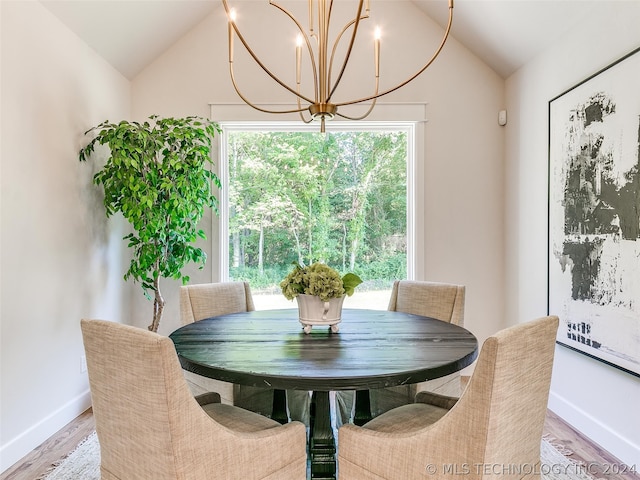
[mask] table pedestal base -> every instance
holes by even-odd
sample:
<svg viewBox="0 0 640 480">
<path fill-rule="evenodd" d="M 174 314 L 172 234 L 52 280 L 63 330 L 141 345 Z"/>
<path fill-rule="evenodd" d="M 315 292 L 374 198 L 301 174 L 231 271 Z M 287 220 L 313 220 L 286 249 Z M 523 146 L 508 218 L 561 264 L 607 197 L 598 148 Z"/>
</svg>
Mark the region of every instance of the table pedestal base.
<svg viewBox="0 0 640 480">
<path fill-rule="evenodd" d="M 372 419 L 370 403 L 370 399 L 369 390 L 357 390 L 355 393 L 355 403 L 354 424 L 358 426 L 362 426 L 368 422 Z"/>
<path fill-rule="evenodd" d="M 287 400 L 286 395 L 286 391 L 277 389 L 273 393 L 273 398 L 272 413 L 271 418 L 281 424 L 285 424 L 289 421 L 287 413 L 287 409 L 286 404 Z"/>
<path fill-rule="evenodd" d="M 311 479 L 336 479 L 336 444 L 331 424 L 329 393 L 328 391 L 314 391 L 312 397 L 310 421 L 310 436 L 309 447 L 311 463 Z"/>
</svg>

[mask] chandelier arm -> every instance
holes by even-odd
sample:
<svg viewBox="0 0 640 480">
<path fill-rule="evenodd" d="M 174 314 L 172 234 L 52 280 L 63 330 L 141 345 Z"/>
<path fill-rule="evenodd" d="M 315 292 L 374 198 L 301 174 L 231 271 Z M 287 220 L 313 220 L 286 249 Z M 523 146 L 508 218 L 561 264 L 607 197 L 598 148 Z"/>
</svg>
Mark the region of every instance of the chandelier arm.
<svg viewBox="0 0 640 480">
<path fill-rule="evenodd" d="M 241 99 L 248 105 L 256 110 L 266 113 L 275 114 L 282 114 L 302 112 L 308 108 L 302 108 L 286 110 L 279 111 L 266 109 L 258 106 L 249 101 L 241 92 L 239 88 L 236 83 L 233 68 L 233 62 L 230 62 L 230 74 L 233 86 L 236 92 Z M 298 97 L 298 102 L 300 100 Z"/>
<path fill-rule="evenodd" d="M 359 0 L 357 14 L 354 20 L 353 31 L 349 45 L 341 68 L 336 81 L 333 86 L 330 90 L 329 94 L 325 101 L 327 103 L 329 102 L 332 96 L 339 84 L 343 76 L 353 48 L 357 34 L 358 29 L 361 18 L 364 0 Z M 337 39 L 334 45 L 334 51 L 337 46 Z M 332 60 L 333 58 L 333 52 L 332 54 Z M 330 76 L 327 78 L 330 79 Z"/>
<path fill-rule="evenodd" d="M 338 44 L 340 43 L 341 38 L 348 29 L 355 23 L 356 19 L 353 19 L 346 24 L 336 38 L 333 47 L 330 59 L 329 66 L 329 70 L 328 75 L 329 81 L 331 80 L 333 63 Z M 370 14 L 366 13 L 361 16 L 361 20 L 368 19 Z M 330 91 L 330 96 L 334 94 L 335 87 Z"/>
<path fill-rule="evenodd" d="M 277 8 L 283 12 L 296 26 L 305 40 L 311 63 L 314 80 L 314 91 L 317 98 L 318 86 L 318 80 L 315 56 L 314 57 L 312 46 L 309 37 L 305 32 L 303 27 L 297 19 L 293 15 L 293 14 L 282 6 L 276 3 L 272 0 L 269 0 L 269 4 Z M 303 96 L 302 97 L 298 91 L 297 95 L 302 98 L 306 101 L 310 103 L 314 103 L 320 100 L 316 98 L 315 102 L 313 102 Z"/>
<path fill-rule="evenodd" d="M 411 82 L 427 69 L 432 64 L 443 48 L 450 32 L 453 18 L 453 0 L 449 0 L 449 18 L 446 30 L 440 45 L 431 58 L 420 70 L 403 82 L 394 87 L 377 94 L 355 100 L 338 103 L 335 104 L 337 107 L 356 104 L 382 97 L 399 89 Z"/>
<path fill-rule="evenodd" d="M 299 114 L 301 121 L 302 121 L 306 124 L 310 124 L 313 120 L 313 118 L 305 119 L 302 111 L 300 111 Z"/>
<path fill-rule="evenodd" d="M 284 88 L 293 94 L 312 104 L 316 103 L 303 95 L 299 94 L 291 87 L 282 81 L 265 66 L 249 46 L 239 30 L 235 22 L 231 20 L 231 24 L 236 34 L 247 51 L 254 60 L 262 69 L 268 75 L 276 82 Z M 230 12 L 228 7 L 227 0 L 222 0 L 228 18 L 230 19 Z"/>
<path fill-rule="evenodd" d="M 367 110 L 365 114 L 356 117 L 350 116 L 345 115 L 338 112 L 337 111 L 335 115 L 348 120 L 353 120 L 355 121 L 364 119 L 369 116 L 376 104 L 377 100 L 378 99 L 373 99 L 372 103 L 368 110 Z"/>
<path fill-rule="evenodd" d="M 355 117 L 349 116 L 342 114 L 337 111 L 336 110 L 336 115 L 349 120 L 361 120 L 369 116 L 369 115 L 373 110 L 377 102 L 377 98 L 374 98 L 369 108 L 363 115 Z M 379 82 L 379 78 L 380 77 L 376 76 L 376 82 L 375 93 L 377 94 L 378 92 Z"/>
</svg>

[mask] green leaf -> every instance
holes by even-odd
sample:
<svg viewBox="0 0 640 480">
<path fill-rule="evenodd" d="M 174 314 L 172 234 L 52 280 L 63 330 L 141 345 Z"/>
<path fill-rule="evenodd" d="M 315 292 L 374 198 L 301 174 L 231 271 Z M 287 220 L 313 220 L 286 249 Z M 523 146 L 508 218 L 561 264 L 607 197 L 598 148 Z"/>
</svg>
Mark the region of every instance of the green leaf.
<svg viewBox="0 0 640 480">
<path fill-rule="evenodd" d="M 353 273 L 347 273 L 342 277 L 343 285 L 346 295 L 351 296 L 354 292 L 356 287 L 362 283 L 361 278 L 357 275 Z"/>
</svg>

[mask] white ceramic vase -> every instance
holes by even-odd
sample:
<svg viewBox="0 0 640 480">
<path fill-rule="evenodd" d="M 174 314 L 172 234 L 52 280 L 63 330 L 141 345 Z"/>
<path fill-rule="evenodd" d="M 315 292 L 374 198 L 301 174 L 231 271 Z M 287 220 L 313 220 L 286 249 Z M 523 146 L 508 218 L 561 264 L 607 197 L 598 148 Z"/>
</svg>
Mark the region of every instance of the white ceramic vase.
<svg viewBox="0 0 640 480">
<path fill-rule="evenodd" d="M 333 298 L 326 302 L 321 300 L 318 296 L 304 294 L 300 294 L 296 297 L 299 311 L 299 320 L 302 325 L 305 333 L 310 333 L 313 326 L 329 326 L 332 333 L 337 333 L 339 330 L 338 324 L 341 320 L 342 307 L 344 299 L 344 296 L 337 298 Z"/>
</svg>

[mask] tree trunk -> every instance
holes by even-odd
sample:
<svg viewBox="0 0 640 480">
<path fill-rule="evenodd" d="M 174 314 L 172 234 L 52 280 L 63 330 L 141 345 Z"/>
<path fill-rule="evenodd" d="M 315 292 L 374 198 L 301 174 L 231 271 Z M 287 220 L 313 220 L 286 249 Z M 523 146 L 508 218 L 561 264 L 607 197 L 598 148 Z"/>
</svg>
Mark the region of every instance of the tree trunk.
<svg viewBox="0 0 640 480">
<path fill-rule="evenodd" d="M 260 225 L 259 236 L 259 257 L 258 261 L 259 273 L 262 274 L 264 273 L 264 261 L 263 257 L 264 253 L 264 228 L 262 224 Z"/>
<path fill-rule="evenodd" d="M 165 301 L 163 297 L 159 288 L 159 277 L 154 280 L 154 290 L 155 296 L 154 296 L 153 319 L 151 324 L 147 329 L 153 332 L 157 332 L 159 325 L 160 321 L 162 317 Z"/>
<path fill-rule="evenodd" d="M 358 246 L 358 239 L 354 239 L 352 242 L 351 248 L 350 261 L 350 270 L 353 270 L 355 267 L 355 263 Z"/>
<path fill-rule="evenodd" d="M 298 256 L 298 262 L 301 266 L 304 262 L 303 255 L 301 248 L 300 240 L 298 234 L 297 229 L 293 227 L 292 232 L 293 233 L 296 243 L 296 248 Z"/>
<path fill-rule="evenodd" d="M 346 266 L 347 244 L 347 232 L 346 225 L 347 224 L 343 223 L 343 229 L 342 250 L 342 270 L 344 271 L 346 270 Z"/>
</svg>

